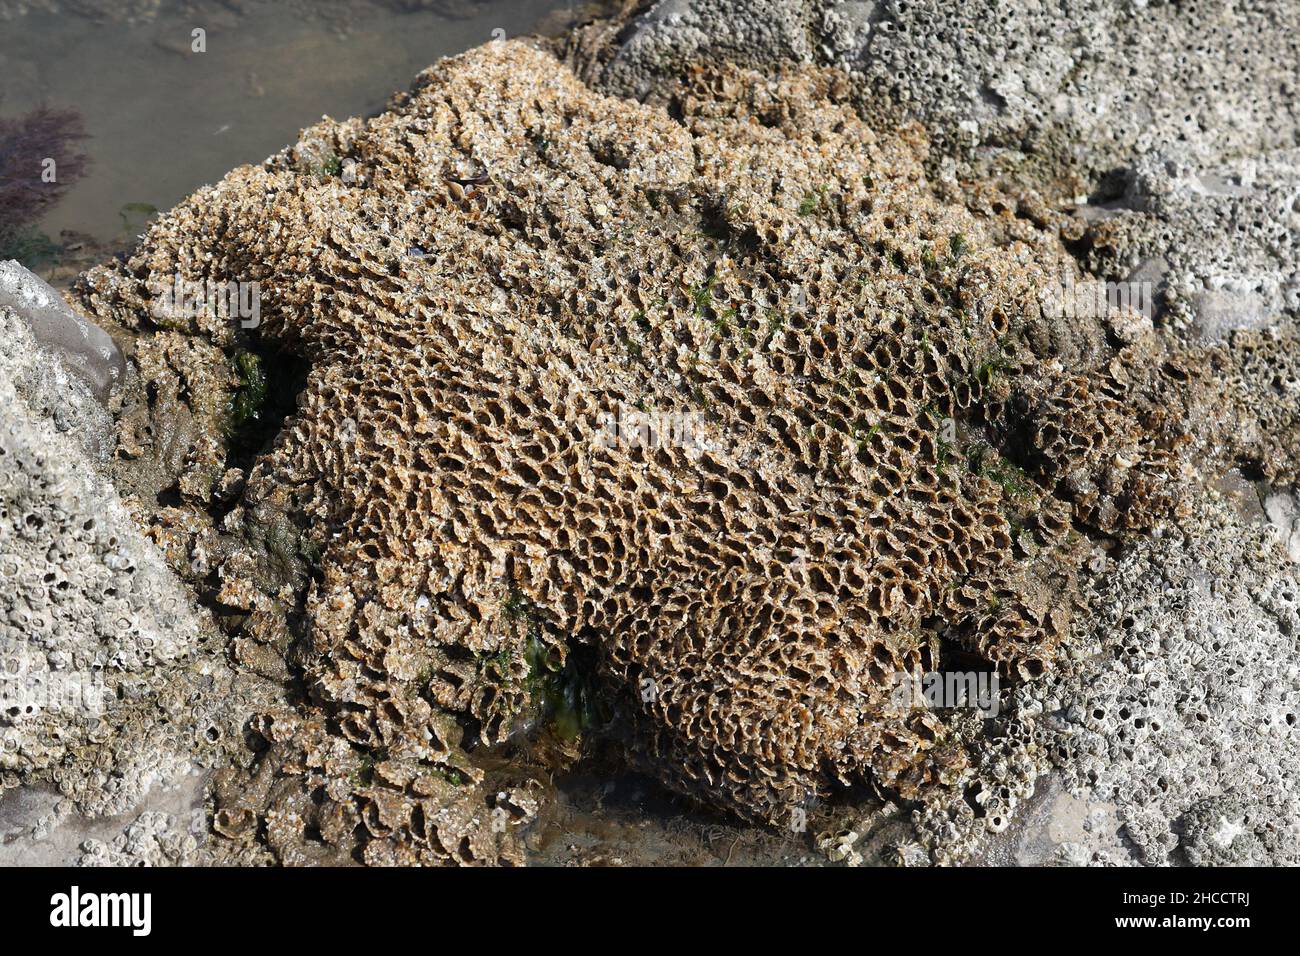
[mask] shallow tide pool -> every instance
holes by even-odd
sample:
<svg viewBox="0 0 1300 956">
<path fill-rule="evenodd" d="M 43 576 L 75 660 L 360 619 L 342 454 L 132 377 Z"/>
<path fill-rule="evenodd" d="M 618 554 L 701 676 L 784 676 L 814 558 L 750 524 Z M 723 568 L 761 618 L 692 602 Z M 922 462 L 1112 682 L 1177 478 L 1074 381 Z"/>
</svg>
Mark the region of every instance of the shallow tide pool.
<svg viewBox="0 0 1300 956">
<path fill-rule="evenodd" d="M 138 233 L 153 209 L 165 210 L 204 184 L 215 182 L 236 165 L 259 162 L 295 139 L 299 130 L 326 114 L 338 119 L 380 111 L 392 93 L 407 89 L 414 75 L 440 58 L 500 37 L 558 30 L 590 5 L 559 0 L 476 0 L 422 4 L 415 0 L 359 0 L 319 3 L 256 0 L 124 2 L 32 3 L 33 10 L 7 0 L 0 0 L 0 117 L 15 118 L 40 105 L 78 111 L 88 136 L 78 147 L 90 160 L 84 176 L 34 225 L 55 239 L 64 229 L 86 234 L 101 243 L 115 243 Z"/>
</svg>

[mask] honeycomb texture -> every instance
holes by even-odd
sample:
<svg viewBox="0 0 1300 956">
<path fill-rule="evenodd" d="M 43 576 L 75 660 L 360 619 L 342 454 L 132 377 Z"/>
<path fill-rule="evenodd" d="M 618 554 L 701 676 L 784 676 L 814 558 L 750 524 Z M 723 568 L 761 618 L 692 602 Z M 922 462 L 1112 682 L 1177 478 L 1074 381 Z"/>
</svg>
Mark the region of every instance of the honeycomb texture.
<svg viewBox="0 0 1300 956">
<path fill-rule="evenodd" d="M 1070 366 L 1031 342 L 1063 340 L 1039 313 L 1037 292 L 1060 245 L 1046 229 L 1016 240 L 1010 210 L 988 225 L 962 205 L 940 202 L 921 172 L 926 143 L 915 129 L 884 141 L 837 101 L 835 75 L 805 69 L 771 76 L 725 69 L 686 77 L 666 112 L 594 94 L 546 55 L 519 43 L 495 43 L 430 69 L 378 119 L 320 124 L 262 167 L 242 167 L 161 218 L 129 261 L 90 271 L 79 288 L 86 307 L 102 318 L 149 332 L 149 289 L 171 276 L 261 283 L 260 349 L 304 358 L 311 367 L 295 413 L 248 475 L 239 508 L 284 513 L 320 551 L 320 571 L 295 594 L 306 635 L 288 659 L 309 690 L 291 732 L 266 751 L 253 783 L 231 784 L 216 826 L 246 840 L 261 820 L 282 861 L 302 860 L 308 830 L 370 862 L 511 862 L 505 831 L 528 815 L 515 797 L 436 797 L 438 774 L 466 775 L 460 745 L 505 741 L 528 708 L 530 659 L 591 649 L 597 678 L 636 754 L 673 788 L 750 818 L 784 825 L 795 808 L 868 775 L 908 796 L 961 771 L 932 712 L 891 713 L 888 693 L 901 671 L 935 669 L 946 646 L 963 648 L 1018 679 L 1048 668 L 1070 624 L 1074 573 L 1087 556 L 1070 524 L 1134 528 L 1177 506 L 1170 455 L 1179 422 L 1150 420 L 1123 401 L 1131 366 L 1150 357 L 1104 350 L 1105 363 Z M 610 441 L 607 424 L 632 410 L 690 421 L 691 442 L 660 434 Z M 223 601 L 247 609 L 251 636 L 269 603 L 235 561 L 219 568 Z M 231 324 L 200 316 L 170 330 L 232 349 L 240 333 Z M 337 155 L 341 175 L 322 175 L 314 156 Z M 1150 374 L 1140 384 L 1153 392 L 1176 387 Z M 431 827 L 436 813 L 466 816 Z"/>
</svg>

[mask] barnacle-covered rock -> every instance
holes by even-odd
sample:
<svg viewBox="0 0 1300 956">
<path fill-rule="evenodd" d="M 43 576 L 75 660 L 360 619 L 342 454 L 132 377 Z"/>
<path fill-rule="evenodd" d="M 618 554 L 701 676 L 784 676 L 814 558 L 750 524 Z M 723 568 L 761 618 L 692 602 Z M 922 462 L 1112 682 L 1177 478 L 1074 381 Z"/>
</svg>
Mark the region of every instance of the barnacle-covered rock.
<svg viewBox="0 0 1300 956">
<path fill-rule="evenodd" d="M 1141 527 L 1178 507 L 1179 380 L 1149 375 L 1147 352 L 1111 348 L 1101 326 L 1067 333 L 1041 314 L 1039 294 L 1063 252 L 1055 232 L 1018 221 L 1008 205 L 982 215 L 938 197 L 921 171 L 926 143 L 916 128 L 880 139 L 837 99 L 835 75 L 803 69 L 766 76 L 729 69 L 688 74 L 667 111 L 600 96 L 528 45 L 502 42 L 433 67 L 380 118 L 323 123 L 261 167 L 242 167 L 160 218 L 130 261 L 88 272 L 79 293 L 94 314 L 153 335 L 154 348 L 246 348 L 307 361 L 306 384 L 273 446 L 252 464 L 230 521 L 286 522 L 320 559 L 312 575 L 252 573 L 248 550 L 211 548 L 222 603 L 250 612 L 234 653 L 258 673 L 302 674 L 308 694 L 298 713 L 273 717 L 255 765 L 230 775 L 216 801 L 215 829 L 239 846 L 259 839 L 283 862 L 306 862 L 334 851 L 373 863 L 511 861 L 507 832 L 531 815 L 525 800 L 488 784 L 463 750 L 504 741 L 527 712 L 538 663 L 589 654 L 595 682 L 632 749 L 672 787 L 754 819 L 783 824 L 811 800 L 868 775 L 908 797 L 961 780 L 964 762 L 934 712 L 892 708 L 890 691 L 904 672 L 932 670 L 955 648 L 1025 679 L 1049 668 L 1069 627 L 1077 570 L 1091 553 L 1071 523 L 1109 532 Z M 189 280 L 258 282 L 262 324 L 250 333 L 211 313 L 154 332 L 150 291 L 179 272 Z M 341 176 L 320 176 L 301 158 L 325 147 L 340 158 Z M 221 485 L 226 461 L 190 454 Z M 1152 398 L 1125 405 L 1130 380 L 1139 380 Z"/>
<path fill-rule="evenodd" d="M 0 791 L 33 784 L 53 785 L 75 809 L 89 816 L 124 813 L 156 786 L 212 762 L 222 733 L 233 736 L 241 696 L 228 670 L 197 660 L 211 630 L 102 472 L 94 450 L 105 440 L 65 426 L 51 410 L 82 399 L 76 379 L 52 368 L 63 360 L 40 350 L 27 320 L 0 305 L 0 489 Z M 94 419 L 80 419 L 83 428 L 93 427 Z"/>
</svg>

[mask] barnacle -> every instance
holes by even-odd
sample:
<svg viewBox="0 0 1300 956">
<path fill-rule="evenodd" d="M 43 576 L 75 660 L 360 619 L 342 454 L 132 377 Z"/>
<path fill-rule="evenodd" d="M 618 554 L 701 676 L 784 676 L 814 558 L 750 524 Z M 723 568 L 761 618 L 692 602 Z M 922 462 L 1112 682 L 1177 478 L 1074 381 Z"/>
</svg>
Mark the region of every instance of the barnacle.
<svg viewBox="0 0 1300 956">
<path fill-rule="evenodd" d="M 242 167 L 161 218 L 130 261 L 89 272 L 79 292 L 94 314 L 148 330 L 148 287 L 180 271 L 190 279 L 257 281 L 264 290 L 258 348 L 303 357 L 311 366 L 295 412 L 249 474 L 239 508 L 288 515 L 319 550 L 319 575 L 291 586 L 306 634 L 293 659 L 310 694 L 297 715 L 266 717 L 261 768 L 219 801 L 218 830 L 251 840 L 248 819 L 262 816 L 273 852 L 296 863 L 307 830 L 369 862 L 516 860 L 507 832 L 532 812 L 520 794 L 473 795 L 447 778 L 479 783 L 460 751 L 465 740 L 500 743 L 527 709 L 534 662 L 589 651 L 603 699 L 631 735 L 632 751 L 674 788 L 753 819 L 780 823 L 809 800 L 868 775 L 908 796 L 958 778 L 962 766 L 932 712 L 891 710 L 890 691 L 900 673 L 938 668 L 945 647 L 961 647 L 1021 679 L 1048 668 L 1068 628 L 1074 574 L 1090 554 L 1070 530 L 1075 521 L 1105 530 L 1138 526 L 1178 505 L 1165 474 L 1177 420 L 1153 426 L 1120 399 L 1135 357 L 1105 350 L 1063 367 L 1036 296 L 1060 243 L 1044 229 L 1027 242 L 1006 225 L 937 197 L 921 171 L 925 142 L 915 128 L 881 139 L 829 96 L 832 75 L 804 69 L 769 77 L 730 69 L 684 77 L 672 113 L 592 93 L 543 52 L 504 42 L 434 66 L 392 110 L 371 121 L 325 122 L 262 167 Z M 326 149 L 353 173 L 344 179 L 304 173 L 299 158 Z M 234 327 L 200 315 L 186 331 L 234 350 Z M 242 572 L 228 560 L 220 572 L 231 593 Z"/>
</svg>

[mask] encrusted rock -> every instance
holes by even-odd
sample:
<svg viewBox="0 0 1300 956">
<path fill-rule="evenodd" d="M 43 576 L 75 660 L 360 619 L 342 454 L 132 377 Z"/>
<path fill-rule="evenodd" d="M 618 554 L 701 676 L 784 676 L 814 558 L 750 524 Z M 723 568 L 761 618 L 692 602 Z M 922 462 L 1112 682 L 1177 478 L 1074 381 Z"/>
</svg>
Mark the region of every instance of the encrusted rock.
<svg viewBox="0 0 1300 956">
<path fill-rule="evenodd" d="M 283 515 L 319 555 L 319 573 L 269 588 L 250 557 L 203 548 L 223 583 L 219 601 L 253 611 L 235 648 L 244 665 L 272 677 L 275 653 L 306 674 L 310 737 L 268 749 L 248 782 L 229 781 L 216 824 L 236 841 L 250 837 L 249 812 L 273 824 L 273 851 L 293 862 L 323 851 L 302 842 L 334 813 L 367 862 L 511 858 L 481 827 L 495 815 L 489 795 L 419 793 L 431 774 L 482 778 L 462 749 L 502 741 L 528 712 L 539 669 L 586 658 L 612 722 L 630 733 L 631 751 L 673 787 L 750 817 L 784 825 L 809 802 L 868 775 L 912 798 L 963 779 L 965 760 L 934 713 L 895 708 L 891 693 L 903 673 L 939 668 L 944 647 L 962 648 L 1021 680 L 1050 668 L 1069 625 L 1076 572 L 1092 553 L 1069 524 L 1133 531 L 1179 509 L 1185 377 L 1163 375 L 1153 342 L 1111 349 L 1097 319 L 1091 331 L 1044 314 L 1039 293 L 1066 257 L 1048 216 L 1036 227 L 1013 219 L 1014 200 L 991 197 L 983 213 L 939 199 L 922 172 L 925 143 L 915 128 L 881 139 L 836 99 L 837 76 L 803 69 L 767 77 L 732 69 L 689 74 L 676 93 L 677 115 L 598 95 L 529 46 L 495 43 L 429 70 L 391 111 L 370 122 L 322 123 L 262 167 L 243 167 L 159 219 L 131 261 L 87 273 L 79 293 L 95 315 L 150 334 L 152 291 L 180 271 L 189 280 L 259 282 L 262 325 L 252 334 L 213 314 L 197 314 L 141 340 L 293 354 L 311 364 L 294 416 L 250 471 L 235 514 Z M 306 614 L 301 639 L 272 637 L 259 622 L 284 602 L 289 615 Z M 324 149 L 346 161 L 349 177 L 322 176 L 308 157 Z"/>
</svg>

